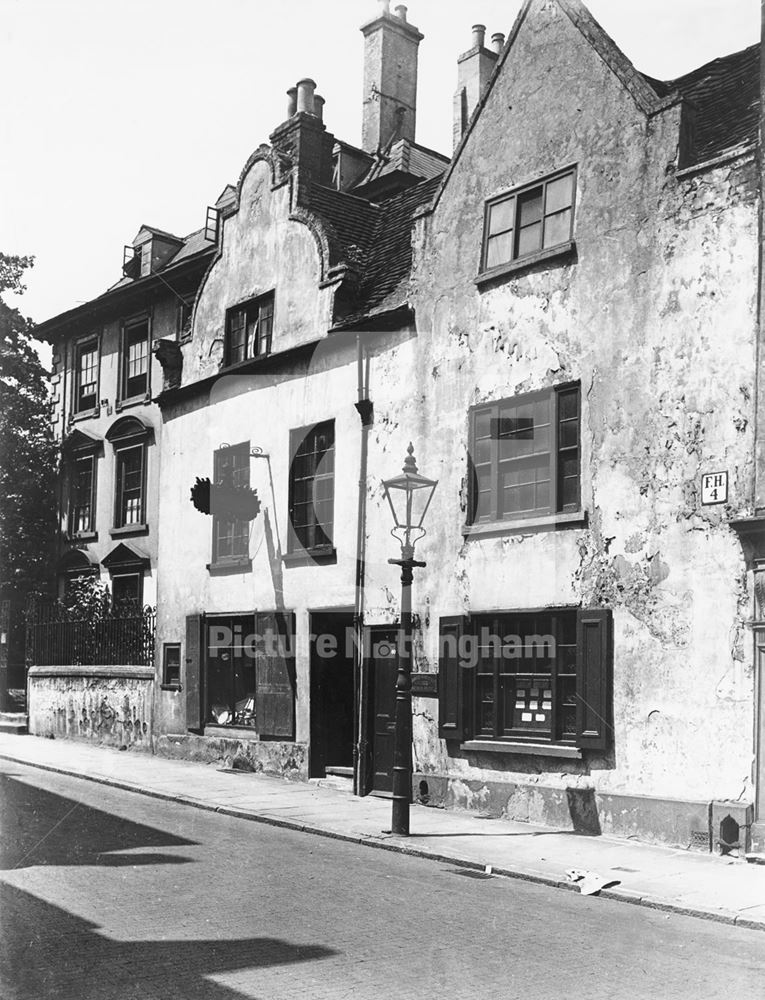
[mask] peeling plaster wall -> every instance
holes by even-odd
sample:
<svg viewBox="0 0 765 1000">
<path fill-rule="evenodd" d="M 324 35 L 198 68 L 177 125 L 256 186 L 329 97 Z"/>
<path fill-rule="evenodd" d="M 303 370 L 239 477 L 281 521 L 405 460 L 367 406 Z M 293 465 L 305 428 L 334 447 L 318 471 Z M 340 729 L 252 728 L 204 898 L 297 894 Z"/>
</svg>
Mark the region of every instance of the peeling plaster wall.
<svg viewBox="0 0 765 1000">
<path fill-rule="evenodd" d="M 376 416 L 368 438 L 366 623 L 390 624 L 398 614 L 400 586 L 380 480 L 398 472 L 411 439 L 423 473 L 440 481 L 418 556 L 429 564 L 415 573 L 416 669 L 436 671 L 439 617 L 495 609 L 604 605 L 615 609 L 614 750 L 577 761 L 456 750 L 437 739 L 437 701 L 414 698 L 415 771 L 449 785 L 448 802 L 480 808 L 507 786 L 504 815 L 557 823 L 572 797 L 612 804 L 619 794 L 694 804 L 750 795 L 752 680 L 746 628 L 749 606 L 742 550 L 726 520 L 748 508 L 751 496 L 757 261 L 757 173 L 752 157 L 744 155 L 714 169 L 676 174 L 681 108 L 672 105 L 649 119 L 555 4 L 534 4 L 435 212 L 417 223 L 411 296 L 418 330 L 362 335 L 371 353 L 370 388 Z M 280 374 L 227 375 L 206 395 L 163 412 L 160 563 L 159 641 L 185 641 L 186 614 L 294 609 L 297 629 L 297 741 L 270 752 L 268 766 L 305 775 L 307 766 L 310 610 L 353 606 L 359 431 L 353 343 L 329 337 L 310 361 L 285 365 Z M 582 500 L 587 527 L 464 539 L 469 406 L 572 380 L 582 386 Z M 218 371 L 227 307 L 276 287 L 274 350 L 327 336 L 331 290 L 318 288 L 322 262 L 309 228 L 289 219 L 289 187 L 272 189 L 268 165 L 260 160 L 245 175 L 238 214 L 225 222 L 223 255 L 208 276 L 196 308 L 193 343 L 184 347 L 184 384 Z M 485 199 L 575 163 L 578 169 L 574 259 L 554 260 L 477 288 Z M 289 429 L 332 418 L 336 421 L 335 564 L 287 568 L 277 556 L 286 548 Z M 195 476 L 211 476 L 214 448 L 247 440 L 269 457 L 251 458 L 251 481 L 264 505 L 250 537 L 251 572 L 222 577 L 209 575 L 211 521 L 193 509 L 187 497 Z M 158 733 L 184 732 L 184 694 L 157 691 Z M 730 471 L 729 505 L 701 508 L 699 494 L 701 472 Z M 227 754 L 190 737 L 160 736 L 163 752 Z M 619 820 L 601 808 L 601 822 L 618 832 Z M 673 829 L 696 822 L 679 807 Z M 254 760 L 265 746 L 245 740 Z"/>
<path fill-rule="evenodd" d="M 223 360 L 226 310 L 278 287 L 274 310 L 272 351 L 276 353 L 310 341 L 326 332 L 330 324 L 332 288 L 319 289 L 323 268 L 315 238 L 306 224 L 290 219 L 292 191 L 290 182 L 273 188 L 270 163 L 257 159 L 241 180 L 238 211 L 224 220 L 221 253 L 211 266 L 198 293 L 193 322 L 193 340 L 183 347 L 183 384 L 218 373 Z"/>
<path fill-rule="evenodd" d="M 741 548 L 726 520 L 749 506 L 752 489 L 752 408 L 756 319 L 757 175 L 751 155 L 694 175 L 676 177 L 679 108 L 646 119 L 619 82 L 555 5 L 536 5 L 526 22 L 435 212 L 417 225 L 414 288 L 419 338 L 412 355 L 396 351 L 376 378 L 385 385 L 402 366 L 411 374 L 405 399 L 393 400 L 388 441 L 381 434 L 369 467 L 388 465 L 412 436 L 423 471 L 440 481 L 421 554 L 430 564 L 416 579 L 415 599 L 429 625 L 422 638 L 425 660 L 435 669 L 438 615 L 578 603 L 615 608 L 615 753 L 578 763 L 448 751 L 436 737 L 436 704 L 422 701 L 415 717 L 416 769 L 471 779 L 531 781 L 681 798 L 747 797 L 752 748 L 752 675 L 745 628 L 748 600 Z M 582 500 L 590 521 L 585 529 L 459 541 L 464 512 L 469 406 L 574 379 L 582 380 Z M 572 163 L 578 164 L 575 261 L 551 262 L 477 289 L 484 200 Z M 729 505 L 701 508 L 699 493 L 701 472 L 730 471 Z"/>
<path fill-rule="evenodd" d="M 101 745 L 150 750 L 152 726 L 152 672 L 150 668 L 95 667 L 32 667 L 28 679 L 28 698 L 29 732 L 37 736 L 83 740 Z"/>
</svg>

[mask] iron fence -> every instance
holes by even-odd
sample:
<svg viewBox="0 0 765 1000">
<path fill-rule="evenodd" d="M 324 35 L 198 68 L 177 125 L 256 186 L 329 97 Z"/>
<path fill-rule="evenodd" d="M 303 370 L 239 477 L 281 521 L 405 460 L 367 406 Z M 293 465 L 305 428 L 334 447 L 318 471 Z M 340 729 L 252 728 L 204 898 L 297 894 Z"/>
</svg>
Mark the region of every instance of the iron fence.
<svg viewBox="0 0 765 1000">
<path fill-rule="evenodd" d="M 35 604 L 28 609 L 26 623 L 26 666 L 75 665 L 119 665 L 154 666 L 156 620 L 156 609 L 148 606 L 112 609 L 109 613 L 84 618 L 59 603 L 43 605 Z"/>
</svg>

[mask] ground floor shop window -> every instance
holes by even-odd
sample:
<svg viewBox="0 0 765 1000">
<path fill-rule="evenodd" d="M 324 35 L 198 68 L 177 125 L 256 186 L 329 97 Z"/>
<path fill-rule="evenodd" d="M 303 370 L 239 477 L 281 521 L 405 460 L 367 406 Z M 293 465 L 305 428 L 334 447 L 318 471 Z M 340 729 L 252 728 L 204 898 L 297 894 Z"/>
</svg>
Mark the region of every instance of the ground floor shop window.
<svg viewBox="0 0 765 1000">
<path fill-rule="evenodd" d="M 612 735 L 612 637 L 611 614 L 607 609 L 546 609 L 538 611 L 500 612 L 442 619 L 439 640 L 440 700 L 439 733 L 442 738 L 503 744 L 546 743 L 605 750 Z"/>
<path fill-rule="evenodd" d="M 295 672 L 294 667 L 294 616 L 287 613 L 262 612 L 251 614 L 207 617 L 205 631 L 204 681 L 204 724 L 250 728 L 262 738 L 294 739 Z"/>
</svg>

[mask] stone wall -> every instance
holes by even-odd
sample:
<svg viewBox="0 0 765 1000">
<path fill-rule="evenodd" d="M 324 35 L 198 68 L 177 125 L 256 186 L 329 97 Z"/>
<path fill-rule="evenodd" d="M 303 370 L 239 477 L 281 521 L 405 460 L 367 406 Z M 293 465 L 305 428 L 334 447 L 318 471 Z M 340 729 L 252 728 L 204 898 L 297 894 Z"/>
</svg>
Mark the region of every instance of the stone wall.
<svg viewBox="0 0 765 1000">
<path fill-rule="evenodd" d="M 154 670 L 149 667 L 119 666 L 33 666 L 28 673 L 28 708 L 30 733 L 38 736 L 81 740 L 100 745 L 151 750 L 152 711 Z"/>
</svg>

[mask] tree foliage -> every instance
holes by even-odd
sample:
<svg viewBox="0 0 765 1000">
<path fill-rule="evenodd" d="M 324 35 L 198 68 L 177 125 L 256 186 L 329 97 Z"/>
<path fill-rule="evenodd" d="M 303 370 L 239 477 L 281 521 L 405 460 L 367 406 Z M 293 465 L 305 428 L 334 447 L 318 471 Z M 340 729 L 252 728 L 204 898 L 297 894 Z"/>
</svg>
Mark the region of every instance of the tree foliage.
<svg viewBox="0 0 765 1000">
<path fill-rule="evenodd" d="M 50 430 L 48 373 L 43 366 L 33 344 L 34 323 L 5 301 L 5 293 L 21 294 L 25 289 L 23 278 L 25 271 L 35 263 L 33 257 L 11 256 L 0 253 L 0 588 L 18 593 L 46 588 L 52 576 L 51 562 L 55 548 L 55 510 L 56 451 Z"/>
</svg>

